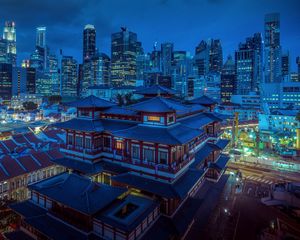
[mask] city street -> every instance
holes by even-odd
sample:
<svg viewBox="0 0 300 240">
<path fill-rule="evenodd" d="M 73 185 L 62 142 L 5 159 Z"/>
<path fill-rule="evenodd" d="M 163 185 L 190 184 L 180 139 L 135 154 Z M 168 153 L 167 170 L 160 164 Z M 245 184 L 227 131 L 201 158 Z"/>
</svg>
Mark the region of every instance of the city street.
<svg viewBox="0 0 300 240">
<path fill-rule="evenodd" d="M 221 198 L 218 204 L 208 219 L 208 224 L 198 232 L 199 239 L 217 239 L 215 240 L 224 239 L 237 240 L 241 239 L 246 240 L 251 240 L 258 239 L 263 230 L 271 226 L 271 224 L 275 223 L 277 218 L 280 218 L 299 229 L 300 225 L 293 220 L 278 209 L 271 207 L 267 207 L 260 202 L 260 198 L 269 194 L 270 189 L 270 185 L 252 181 L 245 180 L 243 184 L 242 191 L 238 193 L 235 191 L 235 187 L 231 184 L 235 182 L 235 177 L 231 176 L 225 187 Z M 229 188 L 233 191 L 228 192 Z"/>
</svg>

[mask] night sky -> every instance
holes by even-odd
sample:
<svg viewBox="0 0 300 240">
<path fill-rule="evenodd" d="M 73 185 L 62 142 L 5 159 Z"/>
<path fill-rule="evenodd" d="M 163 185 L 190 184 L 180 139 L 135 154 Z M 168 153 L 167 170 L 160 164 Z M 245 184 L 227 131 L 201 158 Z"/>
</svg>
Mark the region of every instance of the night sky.
<svg viewBox="0 0 300 240">
<path fill-rule="evenodd" d="M 300 55 L 300 0 L 295 0 L 0 0 L 0 22 L 2 31 L 5 20 L 15 20 L 17 28 L 17 39 L 18 61 L 27 58 L 34 49 L 35 41 L 35 28 L 40 25 L 45 25 L 47 29 L 47 43 L 51 50 L 57 53 L 61 47 L 65 55 L 73 55 L 81 62 L 82 50 L 82 32 L 85 24 L 90 23 L 95 25 L 97 33 L 97 49 L 110 55 L 110 34 L 119 30 L 121 26 L 125 26 L 130 30 L 137 33 L 139 39 L 142 43 L 145 51 L 151 51 L 156 40 L 160 46 L 160 42 L 169 41 L 174 42 L 176 50 L 186 50 L 194 54 L 195 47 L 202 39 L 215 38 L 220 38 L 223 46 L 224 60 L 228 54 L 232 54 L 237 47 L 238 43 L 255 32 L 263 32 L 264 14 L 271 12 L 281 12 L 281 44 L 283 49 L 290 51 L 293 72 L 296 68 L 295 61 L 296 56 Z"/>
</svg>

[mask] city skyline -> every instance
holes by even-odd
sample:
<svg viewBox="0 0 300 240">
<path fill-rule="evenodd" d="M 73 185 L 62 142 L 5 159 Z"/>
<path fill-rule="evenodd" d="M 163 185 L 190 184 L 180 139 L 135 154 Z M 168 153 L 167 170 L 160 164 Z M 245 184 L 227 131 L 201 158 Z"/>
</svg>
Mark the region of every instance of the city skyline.
<svg viewBox="0 0 300 240">
<path fill-rule="evenodd" d="M 269 1 L 252 2 L 248 1 L 241 3 L 234 1 L 153 1 L 143 4 L 134 1 L 130 1 L 131 10 L 126 8 L 126 4 L 115 0 L 115 6 L 111 6 L 107 1 L 95 2 L 91 1 L 87 4 L 81 1 L 73 1 L 69 6 L 68 16 L 63 15 L 54 5 L 47 1 L 37 4 L 33 1 L 27 1 L 25 5 L 18 1 L 2 1 L 1 15 L 0 22 L 3 27 L 6 20 L 12 20 L 16 22 L 17 38 L 18 64 L 24 59 L 28 59 L 34 47 L 36 26 L 47 26 L 47 43 L 52 50 L 58 53 L 59 49 L 63 49 L 64 55 L 74 56 L 77 61 L 81 62 L 82 56 L 82 34 L 85 24 L 94 24 L 97 32 L 96 45 L 99 51 L 110 55 L 111 34 L 118 32 L 121 26 L 125 26 L 131 31 L 136 32 L 146 52 L 150 52 L 153 48 L 154 41 L 159 45 L 164 42 L 173 42 L 175 50 L 187 50 L 194 56 L 194 50 L 201 40 L 207 40 L 208 38 L 221 39 L 223 50 L 223 60 L 227 59 L 228 54 L 234 55 L 239 43 L 256 32 L 264 33 L 264 14 L 271 12 L 280 12 L 281 26 L 281 43 L 283 51 L 289 50 L 291 62 L 291 70 L 296 71 L 295 59 L 299 54 L 300 48 L 297 44 L 300 34 L 297 30 L 297 25 L 299 2 L 290 0 L 288 5 L 280 1 Z M 43 9 L 47 9 L 47 14 L 42 15 Z M 115 7 L 113 12 L 106 10 Z M 33 10 L 36 16 L 31 17 Z M 239 9 L 247 9 L 246 13 Z M 61 1 L 62 6 L 67 3 Z M 179 20 L 174 24 L 175 18 Z M 184 29 L 184 34 L 179 33 Z M 202 12 L 201 9 L 208 9 Z M 233 20 L 238 18 L 239 21 Z"/>
</svg>

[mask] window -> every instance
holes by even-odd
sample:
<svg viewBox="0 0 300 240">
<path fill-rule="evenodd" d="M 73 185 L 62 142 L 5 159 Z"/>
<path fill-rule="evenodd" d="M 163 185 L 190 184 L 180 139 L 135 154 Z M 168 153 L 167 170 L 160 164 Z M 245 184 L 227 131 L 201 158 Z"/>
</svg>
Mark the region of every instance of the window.
<svg viewBox="0 0 300 240">
<path fill-rule="evenodd" d="M 95 148 L 97 148 L 101 147 L 101 138 L 99 138 L 101 137 L 97 138 L 94 140 L 94 144 Z"/>
<path fill-rule="evenodd" d="M 109 137 L 105 137 L 103 138 L 104 142 L 104 147 L 110 148 L 111 146 L 111 139 Z"/>
<path fill-rule="evenodd" d="M 68 134 L 68 137 L 67 142 L 69 145 L 73 145 L 73 135 L 72 134 Z"/>
<path fill-rule="evenodd" d="M 91 138 L 85 138 L 85 148 L 91 149 Z"/>
<path fill-rule="evenodd" d="M 169 124 L 170 123 L 174 122 L 174 116 L 169 116 L 168 119 Z"/>
<path fill-rule="evenodd" d="M 116 142 L 116 149 L 118 150 L 122 150 L 123 148 L 123 142 L 118 140 Z"/>
<path fill-rule="evenodd" d="M 139 146 L 133 145 L 132 148 L 132 158 L 134 158 L 139 159 L 140 157 L 140 150 Z"/>
<path fill-rule="evenodd" d="M 160 117 L 156 116 L 148 116 L 148 121 L 159 122 L 160 122 Z"/>
<path fill-rule="evenodd" d="M 158 157 L 159 159 L 159 163 L 163 164 L 167 164 L 168 153 L 164 151 L 159 151 Z"/>
<path fill-rule="evenodd" d="M 76 136 L 76 146 L 78 147 L 82 147 L 83 143 L 83 139 L 82 136 Z"/>
<path fill-rule="evenodd" d="M 144 160 L 145 160 L 153 162 L 154 160 L 154 150 L 150 149 L 144 149 Z"/>
</svg>

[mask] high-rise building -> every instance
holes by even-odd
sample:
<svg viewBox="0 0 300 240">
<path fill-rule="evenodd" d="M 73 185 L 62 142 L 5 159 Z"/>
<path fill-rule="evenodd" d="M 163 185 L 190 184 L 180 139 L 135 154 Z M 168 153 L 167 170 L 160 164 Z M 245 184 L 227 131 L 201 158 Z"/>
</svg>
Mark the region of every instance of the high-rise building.
<svg viewBox="0 0 300 240">
<path fill-rule="evenodd" d="M 0 63 L 7 63 L 7 41 L 3 39 L 0 38 Z"/>
<path fill-rule="evenodd" d="M 163 75 L 171 75 L 172 71 L 173 54 L 173 50 L 174 46 L 173 43 L 166 42 L 161 44 L 161 62 Z"/>
<path fill-rule="evenodd" d="M 209 71 L 212 72 L 216 72 L 221 73 L 223 65 L 223 53 L 221 43 L 222 42 L 218 39 L 212 39 L 210 40 L 209 41 Z"/>
<path fill-rule="evenodd" d="M 61 80 L 61 85 L 62 83 L 61 90 L 61 95 L 64 97 L 76 97 L 77 95 L 77 62 L 73 57 L 69 56 L 63 56 L 61 66 L 61 75 L 62 73 Z"/>
<path fill-rule="evenodd" d="M 147 79 L 148 74 L 150 70 L 151 60 L 150 61 L 150 56 L 151 55 L 142 53 L 137 55 L 137 80 L 143 80 L 145 84 L 145 82 Z"/>
<path fill-rule="evenodd" d="M 287 82 L 288 80 L 289 82 L 290 74 L 290 60 L 289 53 L 288 51 L 283 53 L 282 52 L 281 60 L 281 64 L 282 74 L 283 80 Z"/>
<path fill-rule="evenodd" d="M 157 71 L 157 72 L 161 71 L 162 66 L 161 65 L 161 51 L 157 50 L 157 43 L 155 43 L 154 46 L 154 48 L 150 55 L 150 66 L 153 71 Z"/>
<path fill-rule="evenodd" d="M 46 47 L 46 28 L 45 26 L 41 26 L 36 28 L 36 46 L 38 46 L 44 48 Z"/>
<path fill-rule="evenodd" d="M 12 89 L 13 85 L 12 74 L 12 64 L 6 63 L 0 63 L 0 98 L 2 98 L 4 100 L 10 100 L 12 96 Z"/>
<path fill-rule="evenodd" d="M 127 28 L 122 28 L 121 32 L 113 33 L 111 37 L 111 82 L 113 86 L 130 85 L 135 87 L 136 81 L 136 58 L 139 51 L 140 53 L 141 45 L 137 40 L 137 34 L 129 31 Z"/>
<path fill-rule="evenodd" d="M 30 56 L 30 67 L 36 68 L 37 70 L 44 71 L 47 69 L 47 48 L 39 47 L 41 46 L 36 46 L 35 50 Z"/>
<path fill-rule="evenodd" d="M 231 100 L 231 96 L 234 94 L 236 77 L 235 64 L 232 58 L 233 57 L 229 55 L 223 67 L 221 75 L 221 86 L 220 90 L 221 96 L 221 101 L 224 102 L 230 102 Z"/>
<path fill-rule="evenodd" d="M 29 94 L 35 94 L 36 92 L 36 80 L 37 70 L 35 68 L 29 67 L 27 68 L 26 69 L 26 92 Z"/>
<path fill-rule="evenodd" d="M 265 59 L 265 81 L 266 83 L 273 82 L 281 82 L 282 78 L 281 67 L 281 56 L 280 33 L 280 17 L 279 13 L 273 13 L 265 15 L 265 34 L 264 38 L 265 50 L 265 55 L 264 53 Z"/>
<path fill-rule="evenodd" d="M 261 80 L 262 64 L 261 65 L 262 53 L 262 39 L 260 34 L 256 34 L 252 37 L 247 38 L 245 43 L 240 43 L 238 49 L 235 53 L 236 77 L 236 89 L 235 94 L 241 95 L 245 95 L 251 92 L 259 92 Z"/>
<path fill-rule="evenodd" d="M 83 36 L 83 62 L 87 60 L 92 58 L 96 53 L 96 30 L 94 26 L 95 25 L 88 24 L 84 27 Z"/>
<path fill-rule="evenodd" d="M 58 57 L 57 59 L 56 55 L 50 54 L 48 58 L 49 63 L 48 72 L 51 83 L 51 87 L 52 95 L 59 95 L 60 89 L 60 79 L 58 65 Z"/>
<path fill-rule="evenodd" d="M 300 57 L 298 57 L 297 56 L 296 61 L 298 68 L 298 82 L 300 82 Z"/>
<path fill-rule="evenodd" d="M 196 48 L 195 51 L 194 63 L 197 70 L 197 75 L 200 76 L 204 76 L 208 74 L 209 70 L 209 65 L 210 67 L 209 60 L 209 47 L 206 41 L 202 40 Z"/>
<path fill-rule="evenodd" d="M 19 95 L 22 93 L 26 93 L 26 80 L 27 82 L 26 75 L 26 68 L 18 67 L 13 67 L 12 72 L 12 79 L 13 83 L 12 90 L 12 95 Z"/>
<path fill-rule="evenodd" d="M 89 59 L 86 59 L 83 65 L 83 79 L 80 84 L 80 95 L 82 96 L 86 96 L 87 90 L 90 86 L 101 85 L 106 85 L 106 86 L 110 85 L 110 59 L 106 54 L 102 53 L 97 53 L 97 54 Z"/>
<path fill-rule="evenodd" d="M 11 63 L 14 66 L 16 66 L 17 53 L 16 44 L 16 33 L 15 22 L 11 21 L 6 21 L 3 33 L 3 39 L 6 40 L 7 48 L 7 63 Z"/>
<path fill-rule="evenodd" d="M 194 58 L 196 67 L 198 72 L 198 76 L 204 76 L 208 74 L 210 72 L 214 72 L 221 73 L 223 65 L 223 53 L 221 43 L 222 42 L 218 39 L 210 39 L 206 41 L 202 40 L 196 48 L 195 51 L 195 56 Z"/>
</svg>

